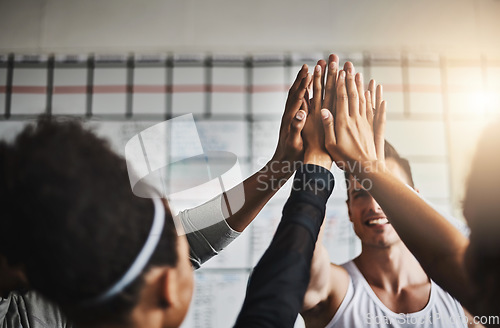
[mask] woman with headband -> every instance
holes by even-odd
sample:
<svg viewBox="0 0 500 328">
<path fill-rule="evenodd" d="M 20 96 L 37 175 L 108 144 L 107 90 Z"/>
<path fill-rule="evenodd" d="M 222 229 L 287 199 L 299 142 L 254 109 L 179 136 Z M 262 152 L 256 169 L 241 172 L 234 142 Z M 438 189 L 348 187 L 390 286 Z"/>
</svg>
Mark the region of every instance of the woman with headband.
<svg viewBox="0 0 500 328">
<path fill-rule="evenodd" d="M 59 305 L 79 327 L 178 327 L 186 314 L 193 290 L 193 277 L 186 238 L 178 232 L 167 204 L 153 194 L 151 199 L 136 198 L 130 189 L 124 160 L 110 150 L 108 144 L 74 122 L 59 123 L 42 118 L 35 127 L 29 126 L 22 132 L 8 151 L 6 191 L 2 200 L 8 221 L 12 223 L 10 240 L 22 241 L 16 249 L 10 253 L 21 259 L 30 284 L 36 290 Z M 311 78 L 305 66 L 301 71 L 302 76 L 294 86 L 302 94 L 292 103 L 293 111 L 287 114 L 291 117 L 292 130 L 301 132 L 307 120 L 310 127 L 304 130 L 304 139 L 288 141 L 305 150 L 304 165 L 296 175 L 292 194 L 285 207 L 283 219 L 271 246 L 257 266 L 250 282 L 247 297 L 236 327 L 291 327 L 302 305 L 302 299 L 308 282 L 309 266 L 318 232 L 323 220 L 326 201 L 333 189 L 333 177 L 328 170 L 331 162 L 315 134 L 319 108 L 313 106 L 309 112 L 300 111 Z"/>
</svg>

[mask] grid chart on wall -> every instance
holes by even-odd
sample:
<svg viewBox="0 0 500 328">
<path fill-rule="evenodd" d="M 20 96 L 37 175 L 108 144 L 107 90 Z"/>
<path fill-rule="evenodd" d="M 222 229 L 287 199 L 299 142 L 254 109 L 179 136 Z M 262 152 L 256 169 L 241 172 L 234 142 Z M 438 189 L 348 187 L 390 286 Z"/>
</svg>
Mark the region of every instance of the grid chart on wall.
<svg viewBox="0 0 500 328">
<path fill-rule="evenodd" d="M 318 59 L 327 57 L 327 53 L 242 56 L 197 54 L 128 55 L 25 55 L 9 54 L 0 56 L 0 138 L 11 139 L 26 125 L 42 113 L 59 116 L 74 116 L 82 119 L 100 135 L 109 139 L 114 149 L 123 155 L 126 141 L 147 127 L 183 114 L 193 113 L 204 150 L 229 151 L 237 155 L 244 178 L 256 172 L 271 158 L 276 145 L 281 117 L 288 88 L 303 63 L 308 64 L 311 71 Z M 389 105 L 386 137 L 412 165 L 415 183 L 422 195 L 443 212 L 458 211 L 463 173 L 467 168 L 466 160 L 483 125 L 496 114 L 494 106 L 500 89 L 500 61 L 485 57 L 458 59 L 432 55 L 351 53 L 339 56 L 342 62 L 350 60 L 363 75 L 366 83 L 373 78 L 384 85 L 384 93 Z M 192 307 L 183 327 L 231 327 L 242 303 L 249 273 L 269 244 L 279 221 L 282 207 L 289 193 L 288 182 L 269 202 L 250 226 L 235 242 L 196 272 L 196 287 Z M 324 240 L 333 262 L 342 263 L 356 256 L 361 248 L 348 219 L 342 171 L 334 169 L 337 186 L 327 208 L 327 223 Z M 206 195 L 193 195 L 192 198 L 170 199 L 174 213 L 209 200 Z"/>
</svg>

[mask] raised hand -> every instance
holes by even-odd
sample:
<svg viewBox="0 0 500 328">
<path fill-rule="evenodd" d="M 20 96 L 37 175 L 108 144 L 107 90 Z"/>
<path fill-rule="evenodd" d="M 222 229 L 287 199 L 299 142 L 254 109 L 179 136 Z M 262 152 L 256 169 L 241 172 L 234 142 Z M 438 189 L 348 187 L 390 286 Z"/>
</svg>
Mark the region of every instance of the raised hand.
<svg viewBox="0 0 500 328">
<path fill-rule="evenodd" d="M 283 162 L 287 162 L 303 161 L 304 147 L 301 133 L 306 121 L 307 107 L 307 90 L 312 78 L 308 71 L 307 65 L 303 65 L 298 73 L 296 78 L 289 90 L 284 113 L 282 117 L 278 143 L 275 153 L 271 161 Z"/>
<path fill-rule="evenodd" d="M 305 144 L 305 151 L 304 160 L 305 162 L 317 164 L 328 168 L 329 170 L 332 161 L 324 145 L 324 133 L 321 121 L 321 108 L 326 107 L 333 112 L 334 108 L 334 92 L 337 73 L 338 61 L 338 56 L 330 54 L 328 66 L 324 60 L 320 60 L 315 67 L 312 83 L 313 96 L 309 103 L 307 108 L 308 114 L 308 118 L 302 133 Z M 326 87 L 324 83 L 326 70 Z M 323 97 L 323 92 L 326 95 Z"/>
<path fill-rule="evenodd" d="M 328 152 L 339 167 L 354 175 L 363 171 L 374 165 L 383 164 L 383 154 L 386 102 L 382 100 L 382 88 L 378 87 L 376 92 L 374 92 L 375 81 L 371 82 L 366 93 L 364 91 L 363 81 L 360 73 L 355 74 L 353 64 L 348 61 L 344 66 L 344 70 L 340 71 L 336 85 L 335 116 L 327 109 L 321 110 L 325 135 L 325 146 Z"/>
<path fill-rule="evenodd" d="M 385 115 L 385 106 L 382 114 L 380 109 L 382 105 L 383 97 L 383 88 L 381 84 L 376 86 L 376 82 L 372 79 L 369 84 L 368 89 L 365 93 L 366 105 L 366 112 L 369 123 L 373 128 L 375 145 L 377 153 L 377 157 L 379 161 L 384 161 L 385 128 L 385 124 L 373 124 L 375 116 L 376 123 L 382 119 L 381 114 Z"/>
</svg>

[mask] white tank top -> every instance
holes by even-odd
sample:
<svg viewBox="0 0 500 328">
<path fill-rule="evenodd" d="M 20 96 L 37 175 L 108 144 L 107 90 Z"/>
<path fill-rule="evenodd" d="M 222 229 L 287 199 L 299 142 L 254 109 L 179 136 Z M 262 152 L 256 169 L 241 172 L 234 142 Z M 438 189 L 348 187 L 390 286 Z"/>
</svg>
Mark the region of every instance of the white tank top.
<svg viewBox="0 0 500 328">
<path fill-rule="evenodd" d="M 427 328 L 444 328 L 459 327 L 463 328 L 467 327 L 465 323 L 466 317 L 462 307 L 458 302 L 431 280 L 431 286 L 430 297 L 427 305 L 421 310 L 417 312 L 406 314 L 399 314 L 394 312 L 387 308 L 377 296 L 357 267 L 354 262 L 351 261 L 343 265 L 349 274 L 350 278 L 349 286 L 345 297 L 335 315 L 325 328 L 337 328 L 341 327 L 358 328 L 367 328 L 371 327 L 384 328 L 406 328 L 410 327 Z"/>
</svg>

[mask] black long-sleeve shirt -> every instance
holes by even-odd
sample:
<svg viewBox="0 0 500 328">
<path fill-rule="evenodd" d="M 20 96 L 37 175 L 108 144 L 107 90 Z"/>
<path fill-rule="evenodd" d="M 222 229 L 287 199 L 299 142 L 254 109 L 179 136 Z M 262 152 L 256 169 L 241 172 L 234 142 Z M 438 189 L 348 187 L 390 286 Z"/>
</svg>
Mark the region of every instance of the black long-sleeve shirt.
<svg viewBox="0 0 500 328">
<path fill-rule="evenodd" d="M 334 178 L 331 172 L 322 167 L 310 164 L 306 164 L 295 175 L 291 194 L 284 207 L 281 221 L 270 245 L 257 265 L 250 279 L 244 304 L 234 327 L 239 328 L 247 327 L 270 328 L 282 327 L 287 328 L 293 327 L 298 314 L 302 307 L 304 297 L 310 278 L 310 267 L 316 242 L 325 213 L 326 203 L 334 188 Z"/>
</svg>

